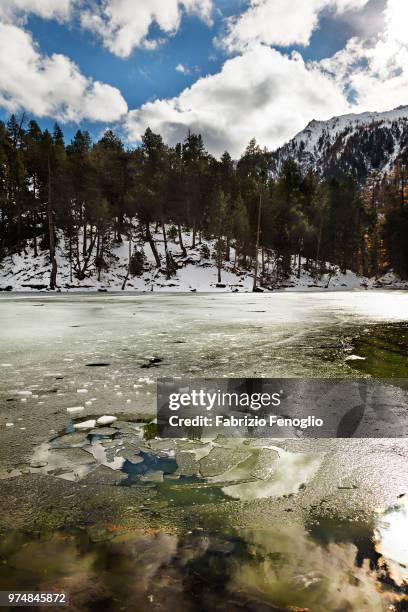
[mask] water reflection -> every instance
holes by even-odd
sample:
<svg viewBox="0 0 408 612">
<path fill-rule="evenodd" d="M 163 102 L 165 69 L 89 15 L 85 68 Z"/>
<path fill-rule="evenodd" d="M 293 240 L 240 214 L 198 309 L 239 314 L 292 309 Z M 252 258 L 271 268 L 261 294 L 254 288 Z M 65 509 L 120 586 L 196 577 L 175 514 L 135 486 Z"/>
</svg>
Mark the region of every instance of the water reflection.
<svg viewBox="0 0 408 612">
<path fill-rule="evenodd" d="M 4 456 L 13 460 L 0 469 L 10 504 L 24 514 L 20 521 L 42 528 L 39 508 L 22 503 L 40 493 L 38 505 L 46 514 L 62 481 L 67 480 L 84 528 L 74 533 L 63 532 L 27 534 L 10 530 L 0 537 L 0 589 L 66 590 L 71 594 L 72 610 L 115 610 L 252 611 L 372 612 L 403 610 L 406 587 L 406 511 L 400 502 L 355 539 L 353 518 L 340 539 L 337 533 L 339 512 L 385 505 L 406 490 L 406 450 L 401 442 L 320 446 L 305 441 L 302 449 L 248 445 L 233 449 L 226 444 L 190 442 L 171 448 L 168 441 L 142 439 L 137 423 L 130 422 L 125 413 L 152 414 L 155 375 L 341 377 L 364 375 L 406 377 L 406 335 L 398 321 L 407 321 L 407 292 L 347 292 L 343 293 L 218 296 L 124 296 L 62 296 L 44 300 L 44 308 L 34 308 L 33 298 L 2 298 L 0 393 L 4 408 L 1 434 Z M 89 521 L 96 518 L 87 506 L 99 492 L 98 486 L 107 491 L 100 504 L 115 516 L 125 517 L 129 494 L 144 487 L 156 494 L 147 500 L 144 525 L 170 525 L 176 513 L 187 518 L 176 525 L 179 530 L 197 525 L 197 512 L 206 531 L 139 530 L 141 510 L 128 532 L 104 523 L 89 527 Z M 76 430 L 57 438 L 57 431 L 66 424 L 67 414 L 84 420 L 113 412 L 119 419 L 117 435 L 107 431 L 100 437 Z M 324 524 L 324 539 L 317 533 L 318 511 L 329 499 L 335 527 Z M 67 502 L 64 498 L 54 511 L 57 525 L 63 524 Z M 356 333 L 375 341 L 348 346 Z M 302 519 L 307 512 L 315 512 L 313 528 Z M 248 530 L 227 530 L 231 523 L 248 526 Z M 161 359 L 153 369 L 140 369 L 153 359 Z M 216 515 L 220 531 L 207 531 Z M 365 359 L 345 361 L 347 354 L 355 354 Z M 387 338 L 393 325 L 396 332 L 389 344 Z M 384 323 L 382 338 L 375 334 Z"/>
<path fill-rule="evenodd" d="M 382 612 L 386 610 L 401 610 L 406 597 L 401 590 L 383 580 L 381 565 L 368 558 L 359 559 L 359 548 L 351 541 L 320 543 L 301 526 L 270 525 L 262 530 L 243 530 L 225 534 L 214 532 L 196 531 L 180 535 L 151 530 L 145 531 L 118 532 L 117 528 L 95 529 L 74 533 L 44 533 L 35 538 L 10 531 L 0 541 L 0 553 L 3 569 L 0 579 L 0 589 L 27 589 L 68 593 L 71 601 L 70 610 L 146 610 L 220 611 L 227 612 L 273 610 L 324 612 L 337 610 L 353 612 Z"/>
<path fill-rule="evenodd" d="M 383 558 L 388 572 L 393 581 L 399 586 L 408 585 L 408 497 L 404 495 L 400 497 L 400 502 L 386 511 L 385 513 L 378 518 L 375 533 L 376 548 Z"/>
</svg>

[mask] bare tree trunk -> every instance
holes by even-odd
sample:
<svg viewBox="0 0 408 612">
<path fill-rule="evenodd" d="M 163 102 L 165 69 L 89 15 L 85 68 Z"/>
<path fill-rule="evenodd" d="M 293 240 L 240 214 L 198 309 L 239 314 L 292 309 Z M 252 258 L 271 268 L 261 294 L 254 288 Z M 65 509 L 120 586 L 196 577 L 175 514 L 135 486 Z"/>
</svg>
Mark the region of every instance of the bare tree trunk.
<svg viewBox="0 0 408 612">
<path fill-rule="evenodd" d="M 222 251 L 221 236 L 218 241 L 217 265 L 218 275 L 218 283 L 219 285 L 222 281 L 221 277 L 222 259 Z"/>
<path fill-rule="evenodd" d="M 76 262 L 74 265 L 75 273 L 78 280 L 84 280 L 90 263 L 91 256 L 93 252 L 96 240 L 96 235 L 93 236 L 88 248 L 87 253 L 82 262 L 81 261 L 79 249 L 79 235 L 77 235 L 76 246 Z"/>
<path fill-rule="evenodd" d="M 123 219 L 123 215 L 122 213 L 118 215 L 117 220 L 117 242 L 120 243 L 122 242 L 122 235 L 124 222 Z"/>
<path fill-rule="evenodd" d="M 33 214 L 32 220 L 34 228 L 33 246 L 34 250 L 34 258 L 38 257 L 37 233 L 37 214 L 35 211 Z M 33 191 L 34 201 L 36 201 L 36 181 L 34 177 L 33 186 Z"/>
<path fill-rule="evenodd" d="M 265 276 L 265 256 L 264 247 L 262 244 L 261 251 L 261 258 L 262 264 L 261 273 L 263 279 Z"/>
<path fill-rule="evenodd" d="M 165 250 L 165 254 L 167 257 L 168 251 L 168 249 L 167 236 L 164 222 L 162 220 L 162 229 L 163 239 Z"/>
<path fill-rule="evenodd" d="M 330 288 L 329 287 L 330 282 L 332 277 L 333 277 L 334 273 L 334 270 L 332 269 L 330 269 L 330 272 L 329 272 L 327 284 L 325 286 L 326 289 Z"/>
<path fill-rule="evenodd" d="M 323 220 L 320 225 L 319 232 L 317 248 L 316 257 L 316 264 L 315 271 L 317 277 L 317 271 L 318 263 L 320 255 L 321 242 L 322 238 L 323 226 Z"/>
<path fill-rule="evenodd" d="M 225 258 L 228 263 L 230 260 L 230 239 L 231 238 L 227 237 L 226 244 L 226 249 Z"/>
<path fill-rule="evenodd" d="M 122 285 L 122 291 L 125 290 L 126 286 L 130 273 L 131 262 L 132 252 L 132 243 L 131 236 L 129 236 L 129 244 L 128 263 L 128 267 L 127 272 Z"/>
<path fill-rule="evenodd" d="M 154 241 L 151 233 L 149 223 L 146 223 L 145 226 L 146 237 L 148 242 L 150 246 L 156 263 L 156 267 L 159 268 L 161 267 L 161 263 L 159 255 Z"/>
<path fill-rule="evenodd" d="M 78 227 L 76 231 L 75 247 L 75 251 L 76 265 L 78 269 L 80 267 L 80 263 L 79 244 L 79 229 Z M 75 269 L 75 265 L 74 263 L 74 267 Z"/>
<path fill-rule="evenodd" d="M 258 219 L 257 226 L 256 249 L 255 254 L 254 273 L 253 292 L 255 292 L 257 288 L 258 266 L 258 256 L 260 240 L 260 230 L 261 220 L 262 200 L 262 196 L 260 192 L 259 196 Z"/>
<path fill-rule="evenodd" d="M 166 277 L 168 281 L 171 277 L 169 267 L 169 256 L 167 238 L 165 226 L 164 222 L 162 220 L 162 229 L 164 244 L 165 249 L 166 269 Z"/>
<path fill-rule="evenodd" d="M 21 255 L 21 243 L 22 245 L 21 238 L 21 224 L 22 226 L 21 219 L 21 213 L 19 213 L 17 219 L 17 244 L 18 254 Z"/>
<path fill-rule="evenodd" d="M 72 284 L 73 280 L 72 263 L 72 237 L 70 234 L 69 243 L 69 261 L 70 277 L 70 281 Z"/>
<path fill-rule="evenodd" d="M 297 274 L 299 280 L 301 277 L 301 253 L 303 246 L 303 240 L 302 238 L 299 245 L 298 262 L 298 272 Z"/>
<path fill-rule="evenodd" d="M 86 256 L 87 246 L 87 226 L 86 221 L 84 221 L 83 228 L 83 237 L 82 252 L 84 258 Z"/>
<path fill-rule="evenodd" d="M 98 256 L 101 262 L 103 261 L 104 245 L 104 237 L 103 233 L 101 237 L 99 237 L 99 231 L 98 233 L 98 243 L 99 241 L 98 250 Z M 101 279 L 101 267 L 99 267 L 98 272 L 98 281 L 102 280 Z"/>
<path fill-rule="evenodd" d="M 98 228 L 97 233 L 96 250 L 96 258 L 99 258 L 100 248 L 100 232 Z"/>
<path fill-rule="evenodd" d="M 182 225 L 178 224 L 178 230 L 179 244 L 182 251 L 182 253 L 183 257 L 187 257 L 187 252 L 185 247 L 183 243 L 182 235 L 181 226 Z"/>
<path fill-rule="evenodd" d="M 51 182 L 51 167 L 50 158 L 48 155 L 48 193 L 47 212 L 49 231 L 49 249 L 51 266 L 50 281 L 50 290 L 56 290 L 57 266 L 56 256 L 55 241 L 55 237 L 54 214 L 52 209 L 51 200 L 52 195 Z"/>
<path fill-rule="evenodd" d="M 93 231 L 93 226 L 91 223 L 90 227 L 89 236 L 89 240 L 91 244 L 95 244 L 94 236 Z"/>
<path fill-rule="evenodd" d="M 193 229 L 192 246 L 192 248 L 195 248 L 196 244 L 196 225 L 194 220 Z"/>
</svg>

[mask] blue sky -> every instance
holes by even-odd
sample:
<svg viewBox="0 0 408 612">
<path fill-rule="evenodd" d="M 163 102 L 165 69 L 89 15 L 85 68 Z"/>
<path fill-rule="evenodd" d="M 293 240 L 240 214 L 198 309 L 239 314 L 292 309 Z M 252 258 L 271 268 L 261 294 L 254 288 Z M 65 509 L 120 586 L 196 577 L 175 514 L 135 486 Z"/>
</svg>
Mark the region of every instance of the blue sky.
<svg viewBox="0 0 408 612">
<path fill-rule="evenodd" d="M 344 112 L 368 110 L 384 110 L 408 102 L 404 92 L 408 82 L 405 64 L 408 39 L 397 23 L 407 15 L 406 0 L 165 0 L 142 0 L 43 0 L 41 10 L 35 0 L 1 0 L 0 13 L 0 117 L 4 119 L 13 111 L 36 118 L 42 127 L 50 127 L 57 119 L 69 140 L 78 128 L 89 130 L 96 140 L 107 127 L 114 127 L 130 145 L 136 143 L 148 124 L 172 144 L 182 138 L 189 128 L 202 132 L 212 152 L 218 155 L 227 147 L 236 156 L 253 134 L 262 144 L 272 148 L 281 144 L 312 119 L 325 119 Z M 390 61 L 396 65 L 387 71 Z"/>
</svg>

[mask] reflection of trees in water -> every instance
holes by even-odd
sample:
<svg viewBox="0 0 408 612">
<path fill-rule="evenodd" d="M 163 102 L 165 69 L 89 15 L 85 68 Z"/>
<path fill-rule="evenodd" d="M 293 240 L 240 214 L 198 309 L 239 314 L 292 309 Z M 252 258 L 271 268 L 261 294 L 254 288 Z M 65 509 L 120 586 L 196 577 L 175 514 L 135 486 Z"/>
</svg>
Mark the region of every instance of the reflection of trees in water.
<svg viewBox="0 0 408 612">
<path fill-rule="evenodd" d="M 10 532 L 0 543 L 0 552 L 6 561 L 5 572 L 0 580 L 1 588 L 26 589 L 67 592 L 70 596 L 70 610 L 103 609 L 107 610 L 132 609 L 144 611 L 150 609 L 194 611 L 219 611 L 258 610 L 261 601 L 271 609 L 286 609 L 290 606 L 321 612 L 329 610 L 349 610 L 353 612 L 383 612 L 397 596 L 390 591 L 381 591 L 378 568 L 370 568 L 369 558 L 357 563 L 359 549 L 350 541 L 318 543 L 299 524 L 281 524 L 255 531 L 241 531 L 227 538 L 215 532 L 196 531 L 180 537 L 158 531 L 123 533 L 94 529 L 88 534 L 70 535 L 59 533 L 37 539 Z"/>
</svg>

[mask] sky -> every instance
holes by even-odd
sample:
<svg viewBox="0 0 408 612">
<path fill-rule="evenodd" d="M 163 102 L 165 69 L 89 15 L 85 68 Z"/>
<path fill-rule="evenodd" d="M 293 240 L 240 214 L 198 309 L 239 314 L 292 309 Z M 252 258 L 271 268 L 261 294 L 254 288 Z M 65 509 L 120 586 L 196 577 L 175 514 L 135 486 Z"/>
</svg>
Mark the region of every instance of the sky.
<svg viewBox="0 0 408 612">
<path fill-rule="evenodd" d="M 5 120 L 12 112 L 36 119 L 43 128 L 59 123 L 68 141 L 80 129 L 87 129 L 96 141 L 108 127 L 114 129 L 129 147 L 136 145 L 147 127 L 159 132 L 170 146 L 183 140 L 189 129 L 201 133 L 209 151 L 218 157 L 227 149 L 235 158 L 240 156 L 251 138 L 272 150 L 281 146 L 314 119 L 324 120 L 343 113 L 388 110 L 408 103 L 408 0 L 0 0 L 0 119 Z"/>
</svg>

